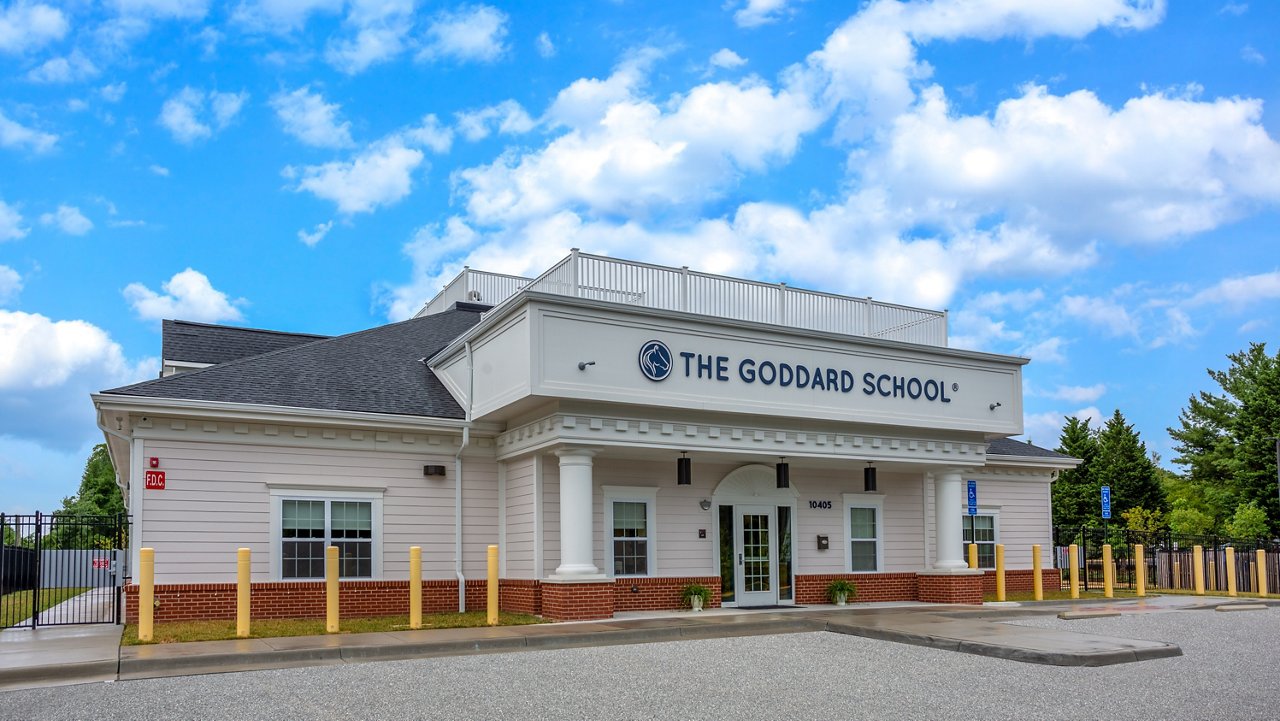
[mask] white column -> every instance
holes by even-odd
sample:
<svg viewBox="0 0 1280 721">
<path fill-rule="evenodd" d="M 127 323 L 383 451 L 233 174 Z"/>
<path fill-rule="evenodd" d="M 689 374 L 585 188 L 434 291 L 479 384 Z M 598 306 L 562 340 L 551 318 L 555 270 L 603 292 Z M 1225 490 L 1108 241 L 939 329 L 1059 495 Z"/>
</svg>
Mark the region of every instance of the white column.
<svg viewBox="0 0 1280 721">
<path fill-rule="evenodd" d="M 559 526 L 561 561 L 552 578 L 569 579 L 602 578 L 598 568 L 593 564 L 593 483 L 592 472 L 594 451 L 578 449 L 565 449 L 555 453 L 559 457 L 560 481 L 560 509 Z"/>
<path fill-rule="evenodd" d="M 967 563 L 964 559 L 961 520 L 963 502 L 962 481 L 961 471 L 957 469 L 948 469 L 935 474 L 936 550 L 934 568 L 941 571 L 949 571 L 967 569 Z"/>
</svg>

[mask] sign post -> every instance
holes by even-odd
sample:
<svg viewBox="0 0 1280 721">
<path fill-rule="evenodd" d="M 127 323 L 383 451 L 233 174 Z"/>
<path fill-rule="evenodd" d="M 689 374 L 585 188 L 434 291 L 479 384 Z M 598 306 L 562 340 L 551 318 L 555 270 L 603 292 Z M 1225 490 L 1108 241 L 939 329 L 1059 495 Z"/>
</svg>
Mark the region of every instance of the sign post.
<svg viewBox="0 0 1280 721">
<path fill-rule="evenodd" d="M 1104 536 L 1104 544 L 1108 542 L 1107 535 L 1107 529 L 1108 521 L 1111 517 L 1111 491 L 1110 487 L 1105 485 L 1101 487 L 1101 509 L 1103 522 Z"/>
</svg>

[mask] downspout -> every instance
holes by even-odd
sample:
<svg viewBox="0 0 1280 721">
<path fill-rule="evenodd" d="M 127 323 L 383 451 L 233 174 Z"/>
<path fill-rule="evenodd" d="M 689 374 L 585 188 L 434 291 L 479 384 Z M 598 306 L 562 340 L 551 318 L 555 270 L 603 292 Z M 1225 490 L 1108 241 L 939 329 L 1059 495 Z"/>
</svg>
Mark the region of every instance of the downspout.
<svg viewBox="0 0 1280 721">
<path fill-rule="evenodd" d="M 472 413 L 474 386 L 474 376 L 470 341 L 464 344 L 467 362 L 468 381 L 467 404 L 461 444 L 455 457 L 455 573 L 458 583 L 458 609 L 460 613 L 466 612 L 466 600 L 465 577 L 463 573 L 463 540 L 462 536 L 463 528 L 462 501 L 463 465 L 462 456 L 469 444 L 469 435 Z"/>
</svg>

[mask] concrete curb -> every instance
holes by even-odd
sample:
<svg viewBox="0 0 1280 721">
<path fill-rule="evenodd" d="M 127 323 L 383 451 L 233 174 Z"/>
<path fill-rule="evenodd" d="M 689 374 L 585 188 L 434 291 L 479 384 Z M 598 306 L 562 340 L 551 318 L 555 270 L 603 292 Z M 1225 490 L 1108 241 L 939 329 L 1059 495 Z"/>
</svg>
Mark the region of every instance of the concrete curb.
<svg viewBox="0 0 1280 721">
<path fill-rule="evenodd" d="M 78 663 L 4 669 L 0 670 L 0 691 L 14 690 L 49 685 L 54 681 L 58 685 L 73 683 L 92 683 L 117 679 L 119 664 L 118 660 L 101 660 Z"/>
</svg>

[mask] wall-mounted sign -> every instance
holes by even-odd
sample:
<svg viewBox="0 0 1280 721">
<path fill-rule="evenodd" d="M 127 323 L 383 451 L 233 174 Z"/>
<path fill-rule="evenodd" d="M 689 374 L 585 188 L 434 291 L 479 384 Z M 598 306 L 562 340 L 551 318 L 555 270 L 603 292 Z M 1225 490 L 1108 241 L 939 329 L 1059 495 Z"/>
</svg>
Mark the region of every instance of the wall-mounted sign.
<svg viewBox="0 0 1280 721">
<path fill-rule="evenodd" d="M 809 505 L 811 509 L 831 509 L 833 505 L 832 501 L 828 500 L 810 500 Z"/>
<path fill-rule="evenodd" d="M 969 517 L 977 515 L 977 492 L 976 481 L 972 480 L 967 480 L 967 509 Z"/>
<path fill-rule="evenodd" d="M 165 471 L 146 470 L 145 475 L 145 488 L 149 490 L 165 490 L 166 479 L 165 478 Z"/>
</svg>

